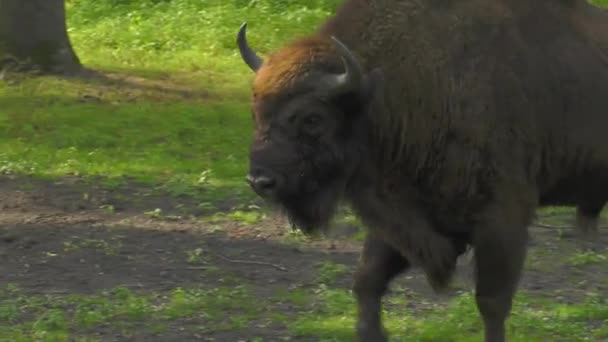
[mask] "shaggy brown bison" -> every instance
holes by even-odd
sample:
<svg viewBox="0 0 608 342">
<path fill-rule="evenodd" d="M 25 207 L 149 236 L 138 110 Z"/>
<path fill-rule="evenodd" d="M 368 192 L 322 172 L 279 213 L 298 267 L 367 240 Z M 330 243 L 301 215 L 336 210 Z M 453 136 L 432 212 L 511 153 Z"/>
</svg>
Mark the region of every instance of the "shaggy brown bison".
<svg viewBox="0 0 608 342">
<path fill-rule="evenodd" d="M 470 246 L 475 252 L 476 302 L 484 323 L 485 342 L 505 341 L 505 324 L 516 292 L 526 253 L 527 229 L 538 205 L 568 203 L 594 210 L 608 198 L 608 14 L 580 0 L 474 0 L 452 1 L 422 0 L 348 0 L 316 33 L 294 41 L 262 60 L 247 43 L 243 25 L 236 39 L 243 59 L 255 73 L 252 108 L 255 131 L 250 153 L 250 171 L 247 178 L 253 189 L 262 197 L 284 209 L 292 222 L 307 233 L 326 228 L 339 201 L 349 203 L 367 226 L 369 231 L 353 286 L 358 304 L 358 337 L 363 341 L 387 341 L 380 317 L 381 299 L 391 279 L 412 266 L 421 267 L 435 290 L 445 289 L 455 268 L 457 257 Z"/>
</svg>

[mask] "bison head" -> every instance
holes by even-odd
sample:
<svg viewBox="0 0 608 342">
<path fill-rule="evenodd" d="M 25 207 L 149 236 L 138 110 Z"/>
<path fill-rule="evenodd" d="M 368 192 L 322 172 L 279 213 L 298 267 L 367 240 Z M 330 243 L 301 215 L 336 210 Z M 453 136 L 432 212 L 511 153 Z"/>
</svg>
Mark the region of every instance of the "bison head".
<svg viewBox="0 0 608 342">
<path fill-rule="evenodd" d="M 243 24 L 238 34 L 237 42 L 243 61 L 256 73 L 253 88 L 253 112 L 255 132 L 250 151 L 250 168 L 247 180 L 255 192 L 261 197 L 285 210 L 292 223 L 307 233 L 326 228 L 339 201 L 350 180 L 357 171 L 364 146 L 365 110 L 370 94 L 372 75 L 365 74 L 361 65 L 350 50 L 336 38 L 313 37 L 295 43 L 276 52 L 265 62 L 249 46 L 246 39 L 246 24 Z"/>
</svg>

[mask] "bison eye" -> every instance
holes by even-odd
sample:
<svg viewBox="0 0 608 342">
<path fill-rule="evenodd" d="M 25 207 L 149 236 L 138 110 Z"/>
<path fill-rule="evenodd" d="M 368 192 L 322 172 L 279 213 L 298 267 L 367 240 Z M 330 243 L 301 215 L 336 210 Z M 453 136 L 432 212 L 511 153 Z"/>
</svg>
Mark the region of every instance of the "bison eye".
<svg viewBox="0 0 608 342">
<path fill-rule="evenodd" d="M 321 122 L 321 116 L 317 114 L 311 114 L 313 115 L 308 115 L 308 116 L 304 118 L 303 122 L 308 128 L 315 127 Z"/>
</svg>

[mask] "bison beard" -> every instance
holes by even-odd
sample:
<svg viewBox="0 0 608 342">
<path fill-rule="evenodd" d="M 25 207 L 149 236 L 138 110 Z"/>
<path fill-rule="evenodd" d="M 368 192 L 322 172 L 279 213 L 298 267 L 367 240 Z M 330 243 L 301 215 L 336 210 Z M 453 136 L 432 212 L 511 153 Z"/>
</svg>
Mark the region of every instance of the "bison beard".
<svg viewBox="0 0 608 342">
<path fill-rule="evenodd" d="M 318 231 L 325 231 L 328 227 L 331 219 L 335 211 L 339 197 L 338 192 L 332 187 L 326 187 L 315 192 L 302 194 L 286 195 L 279 197 L 279 204 L 287 216 L 293 227 L 301 230 L 307 234 L 313 234 Z"/>
<path fill-rule="evenodd" d="M 300 171 L 286 177 L 287 186 L 284 191 L 279 191 L 272 202 L 285 213 L 293 227 L 299 229 L 306 234 L 313 234 L 326 231 L 335 212 L 344 191 L 346 176 L 343 171 L 345 161 L 342 154 L 338 153 L 339 148 L 326 146 L 320 149 L 323 153 L 312 154 L 299 152 L 302 159 Z"/>
</svg>

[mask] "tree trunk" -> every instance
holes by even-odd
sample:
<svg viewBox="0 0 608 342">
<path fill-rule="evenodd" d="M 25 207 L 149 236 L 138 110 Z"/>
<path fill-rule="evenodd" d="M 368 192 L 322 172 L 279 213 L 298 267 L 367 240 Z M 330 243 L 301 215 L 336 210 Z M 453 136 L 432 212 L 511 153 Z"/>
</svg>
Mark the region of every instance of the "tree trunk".
<svg viewBox="0 0 608 342">
<path fill-rule="evenodd" d="M 53 73 L 72 73 L 80 70 L 81 65 L 79 60 L 72 48 L 67 33 L 65 18 L 65 5 L 64 0 L 0 0 L 0 69 L 9 62 L 17 62 L 21 69 L 37 69 L 44 72 Z"/>
</svg>

